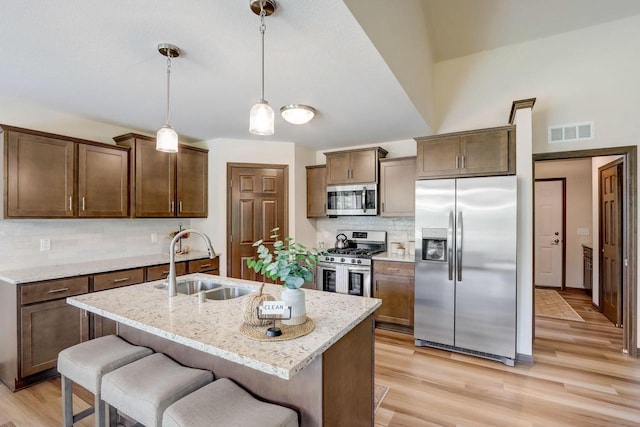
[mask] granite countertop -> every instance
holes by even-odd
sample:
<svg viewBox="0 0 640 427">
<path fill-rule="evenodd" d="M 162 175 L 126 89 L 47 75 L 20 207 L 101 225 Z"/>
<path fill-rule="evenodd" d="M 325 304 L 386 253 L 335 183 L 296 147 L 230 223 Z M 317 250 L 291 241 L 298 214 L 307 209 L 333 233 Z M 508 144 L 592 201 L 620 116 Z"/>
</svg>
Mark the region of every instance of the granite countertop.
<svg viewBox="0 0 640 427">
<path fill-rule="evenodd" d="M 152 282 L 67 298 L 69 304 L 152 334 L 257 370 L 288 380 L 370 315 L 381 305 L 381 300 L 305 289 L 307 315 L 315 321 L 315 328 L 311 333 L 293 340 L 272 342 L 256 341 L 242 335 L 239 330 L 243 317 L 243 304 L 248 296 L 222 301 L 209 300 L 199 305 L 197 295 L 180 294 L 169 299 L 166 289 L 161 290 L 153 287 L 164 280 Z M 259 289 L 259 282 L 194 273 L 180 278 L 203 279 L 245 288 Z M 283 287 L 277 285 L 265 284 L 264 293 L 273 294 L 278 300 Z"/>
<path fill-rule="evenodd" d="M 406 262 L 415 263 L 414 253 L 408 254 L 400 255 L 389 252 L 384 252 L 372 256 L 372 260 L 374 261 L 378 260 L 383 261 L 391 261 Z"/>
<path fill-rule="evenodd" d="M 169 253 L 128 257 L 85 262 L 33 267 L 0 271 L 0 280 L 12 284 L 17 284 L 34 282 L 99 273 L 103 272 L 114 271 L 132 268 L 164 264 L 169 262 Z M 178 262 L 206 258 L 208 258 L 208 252 L 204 251 L 193 251 L 188 254 L 182 255 L 176 255 L 175 260 Z"/>
</svg>

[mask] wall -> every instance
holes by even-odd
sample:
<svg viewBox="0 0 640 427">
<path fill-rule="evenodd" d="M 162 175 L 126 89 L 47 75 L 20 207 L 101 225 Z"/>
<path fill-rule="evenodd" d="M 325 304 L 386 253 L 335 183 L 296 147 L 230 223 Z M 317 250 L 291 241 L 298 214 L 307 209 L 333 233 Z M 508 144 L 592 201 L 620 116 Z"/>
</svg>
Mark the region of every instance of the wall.
<svg viewBox="0 0 640 427">
<path fill-rule="evenodd" d="M 639 106 L 636 101 L 640 92 L 636 79 L 640 72 L 640 57 L 636 54 L 640 49 L 640 15 L 581 30 L 501 48 L 435 64 L 437 133 L 504 125 L 507 121 L 512 100 L 537 97 L 533 112 L 533 153 L 570 151 L 579 149 L 637 145 L 640 138 Z M 595 139 L 580 143 L 547 144 L 547 127 L 551 125 L 591 120 L 595 122 Z M 532 341 L 531 330 L 525 320 L 519 323 L 519 345 Z M 529 297 L 519 303 L 519 313 L 530 311 L 533 300 Z M 531 221 L 532 211 L 520 203 L 519 207 L 525 214 L 522 220 Z M 521 236 L 522 244 L 533 246 L 533 233 Z M 531 175 L 521 169 L 518 162 L 519 179 L 531 179 Z M 532 256 L 523 261 L 532 264 Z M 523 148 L 518 141 L 518 153 Z"/>
<path fill-rule="evenodd" d="M 224 277 L 227 272 L 227 226 L 226 222 L 227 214 L 227 163 L 255 163 L 288 165 L 289 214 L 288 219 L 289 235 L 296 238 L 302 243 L 309 244 L 315 242 L 315 233 L 306 218 L 306 194 L 302 196 L 302 189 L 306 189 L 306 179 L 303 174 L 304 163 L 309 161 L 314 157 L 314 153 L 292 143 L 255 140 L 215 139 L 203 142 L 209 150 L 209 217 L 205 219 L 196 219 L 192 220 L 193 227 L 200 229 L 209 235 L 216 251 L 220 253 L 220 272 Z M 300 216 L 303 210 L 304 205 L 304 216 Z M 296 159 L 300 160 L 300 164 L 296 163 Z"/>
<path fill-rule="evenodd" d="M 566 178 L 566 234 L 564 238 L 566 249 L 566 287 L 583 288 L 583 256 L 582 243 L 590 243 L 594 237 L 594 228 L 592 224 L 592 205 L 591 158 L 586 159 L 566 160 L 535 162 L 535 179 L 548 178 Z M 585 228 L 590 231 L 588 236 L 578 235 L 578 228 Z M 597 226 L 595 230 L 597 240 Z"/>
</svg>

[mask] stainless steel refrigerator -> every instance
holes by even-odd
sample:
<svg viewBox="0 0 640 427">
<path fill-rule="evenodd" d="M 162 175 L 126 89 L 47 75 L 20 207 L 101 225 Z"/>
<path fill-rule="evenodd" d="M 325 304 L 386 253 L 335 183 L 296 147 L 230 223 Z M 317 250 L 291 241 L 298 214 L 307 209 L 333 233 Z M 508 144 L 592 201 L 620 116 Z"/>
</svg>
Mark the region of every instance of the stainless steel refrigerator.
<svg viewBox="0 0 640 427">
<path fill-rule="evenodd" d="M 415 304 L 414 333 L 416 345 L 438 347 L 502 361 L 513 367 L 516 350 L 516 273 L 517 195 L 516 176 L 495 177 L 422 180 L 416 182 L 415 251 Z"/>
</svg>

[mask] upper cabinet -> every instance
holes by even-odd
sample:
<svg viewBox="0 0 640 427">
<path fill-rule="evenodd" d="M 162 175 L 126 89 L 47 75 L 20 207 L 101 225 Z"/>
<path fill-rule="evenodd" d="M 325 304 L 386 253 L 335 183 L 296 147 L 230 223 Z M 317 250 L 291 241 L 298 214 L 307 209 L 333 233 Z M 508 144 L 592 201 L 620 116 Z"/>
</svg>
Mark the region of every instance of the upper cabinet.
<svg viewBox="0 0 640 427">
<path fill-rule="evenodd" d="M 130 175 L 134 182 L 130 193 L 132 217 L 207 217 L 208 175 L 208 150 L 180 145 L 178 155 L 155 150 L 155 138 L 131 133 L 114 138 L 117 144 L 131 148 L 131 166 Z"/>
<path fill-rule="evenodd" d="M 413 217 L 415 214 L 415 186 L 416 156 L 408 157 L 384 159 L 380 160 L 380 215 L 392 217 Z"/>
<path fill-rule="evenodd" d="M 379 147 L 373 147 L 364 149 L 325 153 L 326 159 L 326 185 L 347 184 L 372 183 L 378 182 L 378 159 L 386 157 L 387 151 Z"/>
<path fill-rule="evenodd" d="M 127 193 L 128 189 L 128 149 L 79 139 L 2 125 L 4 133 L 5 154 L 5 218 L 27 218 L 126 217 L 128 213 Z"/>
<path fill-rule="evenodd" d="M 417 178 L 439 178 L 473 176 L 508 175 L 515 174 L 515 125 L 502 127 L 448 134 L 428 137 L 416 138 L 417 146 Z"/>
<path fill-rule="evenodd" d="M 307 191 L 307 218 L 323 217 L 327 217 L 326 208 L 326 199 L 327 195 L 326 186 L 326 166 L 324 165 L 306 166 L 306 175 L 307 181 L 306 185 Z"/>
</svg>

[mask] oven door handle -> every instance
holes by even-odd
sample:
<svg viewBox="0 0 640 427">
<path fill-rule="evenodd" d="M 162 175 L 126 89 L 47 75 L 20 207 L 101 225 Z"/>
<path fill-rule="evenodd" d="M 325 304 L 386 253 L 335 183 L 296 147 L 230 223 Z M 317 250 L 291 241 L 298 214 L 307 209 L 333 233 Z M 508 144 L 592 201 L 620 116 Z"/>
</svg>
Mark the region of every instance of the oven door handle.
<svg viewBox="0 0 640 427">
<path fill-rule="evenodd" d="M 356 267 L 350 266 L 348 265 L 347 267 L 349 272 L 357 271 L 360 272 L 369 272 L 371 269 L 368 267 Z"/>
<path fill-rule="evenodd" d="M 322 262 L 318 262 L 317 265 L 320 268 L 332 270 L 335 270 L 337 264 Z"/>
</svg>

